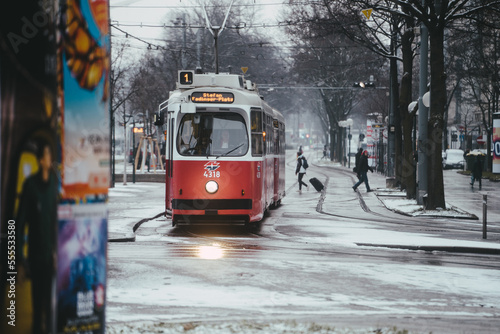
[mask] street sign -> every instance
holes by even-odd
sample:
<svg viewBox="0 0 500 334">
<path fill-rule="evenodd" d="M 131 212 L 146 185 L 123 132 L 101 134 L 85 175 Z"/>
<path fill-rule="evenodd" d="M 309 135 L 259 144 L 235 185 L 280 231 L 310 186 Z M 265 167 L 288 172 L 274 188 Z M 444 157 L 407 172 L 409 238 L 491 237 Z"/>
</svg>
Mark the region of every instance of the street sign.
<svg viewBox="0 0 500 334">
<path fill-rule="evenodd" d="M 245 75 L 248 70 L 248 67 L 241 67 L 242 72 L 243 72 Z"/>
<path fill-rule="evenodd" d="M 477 136 L 476 142 L 477 140 L 477 143 L 481 145 L 485 143 L 486 142 L 482 135 L 478 137 Z"/>
<path fill-rule="evenodd" d="M 373 9 L 371 8 L 369 9 L 362 10 L 362 12 L 368 21 L 370 19 Z"/>
</svg>

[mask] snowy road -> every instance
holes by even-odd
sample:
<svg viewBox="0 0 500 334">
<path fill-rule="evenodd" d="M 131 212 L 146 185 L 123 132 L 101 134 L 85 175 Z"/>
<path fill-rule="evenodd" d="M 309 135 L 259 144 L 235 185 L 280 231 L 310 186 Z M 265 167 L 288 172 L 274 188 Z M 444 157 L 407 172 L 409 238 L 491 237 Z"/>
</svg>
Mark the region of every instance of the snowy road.
<svg viewBox="0 0 500 334">
<path fill-rule="evenodd" d="M 264 323 L 263 329 L 271 323 L 289 324 L 292 318 L 301 324 L 308 323 L 369 333 L 380 328 L 408 329 L 412 333 L 494 333 L 500 326 L 500 255 L 488 254 L 430 252 L 384 247 L 371 247 L 365 245 L 455 245 L 491 248 L 498 246 L 498 240 L 485 243 L 469 231 L 470 221 L 429 220 L 405 217 L 382 209 L 373 194 L 361 194 L 370 212 L 361 210 L 357 194 L 350 189 L 352 181 L 337 171 L 314 167 L 307 173 L 328 182 L 329 191 L 324 196 L 312 190 L 298 194 L 291 164 L 287 176 L 287 195 L 282 206 L 272 212 L 259 229 L 249 230 L 242 227 L 217 226 L 171 227 L 171 222 L 163 217 L 142 224 L 136 233 L 136 242 L 110 243 L 108 249 L 107 325 L 110 333 L 150 326 L 166 329 L 175 324 L 204 324 L 229 324 L 241 332 L 241 321 Z M 374 177 L 370 180 L 375 189 L 381 180 Z M 269 333 L 277 333 L 276 329 L 269 329 Z"/>
</svg>

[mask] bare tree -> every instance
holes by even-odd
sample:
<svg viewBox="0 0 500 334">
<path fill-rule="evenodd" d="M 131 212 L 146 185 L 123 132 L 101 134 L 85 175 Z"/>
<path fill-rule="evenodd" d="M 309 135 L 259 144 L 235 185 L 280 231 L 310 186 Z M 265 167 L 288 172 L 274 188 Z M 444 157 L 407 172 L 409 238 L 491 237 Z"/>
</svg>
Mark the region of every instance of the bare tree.
<svg viewBox="0 0 500 334">
<path fill-rule="evenodd" d="M 390 12 L 395 12 L 403 17 L 415 17 L 423 23 L 429 29 L 430 61 L 430 92 L 431 96 L 430 109 L 430 115 L 428 125 L 428 140 L 423 146 L 429 159 L 427 176 L 429 185 L 428 194 L 427 209 L 446 208 L 442 170 L 442 137 L 445 124 L 444 119 L 447 100 L 444 45 L 445 31 L 454 22 L 468 17 L 473 18 L 475 14 L 493 8 L 498 9 L 500 1 L 479 1 L 457 0 L 453 1 L 443 0 L 435 1 L 425 0 L 423 4 L 421 0 L 389 0 L 399 7 L 386 8 Z"/>
<path fill-rule="evenodd" d="M 331 160 L 342 161 L 343 130 L 339 127 L 338 122 L 352 115 L 352 111 L 359 107 L 363 106 L 367 113 L 373 112 L 373 106 L 365 100 L 371 95 L 352 88 L 354 81 L 367 81 L 370 74 L 377 74 L 382 64 L 378 57 L 373 58 L 373 53 L 368 52 L 343 36 L 339 30 L 325 29 L 322 19 L 329 14 L 324 7 L 317 5 L 290 4 L 288 16 L 294 19 L 288 28 L 288 32 L 296 46 L 297 53 L 291 57 L 294 59 L 293 73 L 298 73 L 302 84 L 318 87 L 320 97 L 325 108 L 317 109 L 324 111 L 326 117 L 320 116 L 328 122 L 324 129 L 329 129 L 330 139 Z"/>
<path fill-rule="evenodd" d="M 110 79 L 110 92 L 111 102 L 110 107 L 111 133 L 110 137 L 112 150 L 111 155 L 111 173 L 114 177 L 115 159 L 115 128 L 117 121 L 121 123 L 126 123 L 125 108 L 121 108 L 126 102 L 131 100 L 131 97 L 137 92 L 135 85 L 131 83 L 131 78 L 133 75 L 133 68 L 130 67 L 128 58 L 126 60 L 126 50 L 130 46 L 127 42 L 115 44 L 112 50 L 112 55 Z M 111 186 L 114 187 L 114 179 L 112 176 L 111 181 Z M 117 112 L 122 109 L 122 113 Z"/>
<path fill-rule="evenodd" d="M 429 209 L 445 208 L 445 201 L 441 160 L 442 136 L 445 124 L 444 119 L 447 103 L 444 43 L 446 29 L 451 28 L 453 22 L 467 18 L 478 20 L 478 13 L 483 13 L 487 10 L 493 9 L 498 11 L 499 1 L 476 1 L 458 0 L 454 1 L 442 0 L 436 1 L 424 0 L 389 0 L 378 2 L 374 8 L 377 12 L 383 12 L 403 18 L 408 22 L 415 19 L 423 23 L 429 29 L 430 45 L 430 59 L 431 75 L 430 79 L 431 89 L 431 100 L 428 139 L 426 143 L 421 144 L 421 148 L 426 150 L 429 161 L 427 174 L 428 178 L 428 183 L 434 185 L 428 189 L 428 200 L 427 205 Z"/>
</svg>

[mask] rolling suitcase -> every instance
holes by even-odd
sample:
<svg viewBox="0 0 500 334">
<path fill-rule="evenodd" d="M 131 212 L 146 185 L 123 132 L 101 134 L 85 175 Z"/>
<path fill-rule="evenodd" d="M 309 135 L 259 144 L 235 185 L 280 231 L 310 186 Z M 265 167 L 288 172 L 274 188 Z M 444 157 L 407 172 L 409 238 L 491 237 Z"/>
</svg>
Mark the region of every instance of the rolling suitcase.
<svg viewBox="0 0 500 334">
<path fill-rule="evenodd" d="M 311 178 L 309 181 L 314 187 L 318 192 L 322 191 L 324 187 L 322 183 L 316 178 Z"/>
</svg>

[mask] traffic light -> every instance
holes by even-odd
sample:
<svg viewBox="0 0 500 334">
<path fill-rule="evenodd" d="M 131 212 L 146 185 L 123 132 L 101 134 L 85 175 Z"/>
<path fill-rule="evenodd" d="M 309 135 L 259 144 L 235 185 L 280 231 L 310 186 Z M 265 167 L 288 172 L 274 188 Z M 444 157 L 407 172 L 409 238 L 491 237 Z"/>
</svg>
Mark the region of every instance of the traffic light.
<svg viewBox="0 0 500 334">
<path fill-rule="evenodd" d="M 158 114 L 154 114 L 153 118 L 155 127 L 156 126 L 162 126 L 164 123 L 164 114 L 165 113 L 161 112 Z"/>
<path fill-rule="evenodd" d="M 371 81 L 367 81 L 369 82 L 355 82 L 353 85 L 353 87 L 358 88 L 375 88 L 375 83 Z"/>
</svg>

